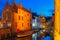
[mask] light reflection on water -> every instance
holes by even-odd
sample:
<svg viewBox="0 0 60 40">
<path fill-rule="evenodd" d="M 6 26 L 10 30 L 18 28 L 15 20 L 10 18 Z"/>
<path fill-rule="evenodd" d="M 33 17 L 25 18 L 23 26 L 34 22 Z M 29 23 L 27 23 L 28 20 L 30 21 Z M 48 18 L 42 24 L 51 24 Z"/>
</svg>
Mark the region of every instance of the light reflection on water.
<svg viewBox="0 0 60 40">
<path fill-rule="evenodd" d="M 1 39 L 2 40 L 32 40 L 32 38 L 30 37 L 25 37 L 21 38 L 13 37 L 13 38 Z"/>
<path fill-rule="evenodd" d="M 0 39 L 3 40 L 41 40 L 41 37 L 37 35 L 39 34 L 35 33 L 31 36 L 32 35 L 25 37 L 23 37 L 19 38 L 15 37 L 4 39 Z M 52 38 L 49 36 L 44 38 L 47 40 L 50 39 Z M 49 39 L 47 39 L 47 38 L 48 38 Z"/>
<path fill-rule="evenodd" d="M 1 39 L 2 40 L 27 40 L 29 39 L 19 38 L 15 37 L 13 38 Z"/>
</svg>

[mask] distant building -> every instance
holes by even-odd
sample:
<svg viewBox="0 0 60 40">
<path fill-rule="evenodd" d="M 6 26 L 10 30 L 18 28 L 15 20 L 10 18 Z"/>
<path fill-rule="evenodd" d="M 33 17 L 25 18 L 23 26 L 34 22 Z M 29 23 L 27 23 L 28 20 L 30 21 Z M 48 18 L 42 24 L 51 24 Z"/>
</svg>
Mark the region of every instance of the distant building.
<svg viewBox="0 0 60 40">
<path fill-rule="evenodd" d="M 46 18 L 44 16 L 43 17 L 41 13 L 40 18 L 41 21 L 40 26 L 40 30 L 41 28 L 40 33 L 42 33 L 46 32 L 50 29 L 49 28 L 46 22 Z"/>
<path fill-rule="evenodd" d="M 32 15 L 32 19 L 36 19 L 34 18 L 38 17 L 37 13 L 33 12 L 31 12 L 33 16 Z"/>
<path fill-rule="evenodd" d="M 39 17 L 34 17 L 36 18 L 32 19 L 32 29 L 39 29 L 40 28 L 39 25 L 40 27 L 40 22 Z"/>
<path fill-rule="evenodd" d="M 40 24 L 40 20 L 38 15 L 36 14 L 38 13 L 32 12 L 32 29 L 38 29 Z"/>
</svg>

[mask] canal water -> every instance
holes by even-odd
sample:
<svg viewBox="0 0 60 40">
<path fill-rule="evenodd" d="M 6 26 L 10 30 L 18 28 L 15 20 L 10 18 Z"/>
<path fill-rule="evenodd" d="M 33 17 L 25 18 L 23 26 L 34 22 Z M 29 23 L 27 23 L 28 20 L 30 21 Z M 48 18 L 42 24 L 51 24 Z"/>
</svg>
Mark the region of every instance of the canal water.
<svg viewBox="0 0 60 40">
<path fill-rule="evenodd" d="M 15 37 L 3 39 L 0 40 L 51 40 L 51 37 L 49 36 L 47 36 L 43 38 L 40 37 L 40 34 L 36 33 L 34 33 L 34 34 L 29 36 L 18 38 L 19 37 Z"/>
<path fill-rule="evenodd" d="M 17 38 L 19 37 L 15 37 L 3 39 L 0 40 L 37 40 L 37 33 L 33 33 L 35 34 L 29 36 L 23 37 Z"/>
</svg>

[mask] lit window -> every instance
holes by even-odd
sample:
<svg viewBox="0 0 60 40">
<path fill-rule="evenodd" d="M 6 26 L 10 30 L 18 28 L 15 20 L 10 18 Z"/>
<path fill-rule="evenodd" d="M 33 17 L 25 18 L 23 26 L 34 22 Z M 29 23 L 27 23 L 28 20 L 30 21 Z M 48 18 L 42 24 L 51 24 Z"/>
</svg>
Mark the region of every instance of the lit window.
<svg viewBox="0 0 60 40">
<path fill-rule="evenodd" d="M 0 27 L 1 28 L 3 28 L 3 24 L 1 22 Z"/>
<path fill-rule="evenodd" d="M 8 23 L 8 27 L 11 27 L 11 23 Z"/>
</svg>

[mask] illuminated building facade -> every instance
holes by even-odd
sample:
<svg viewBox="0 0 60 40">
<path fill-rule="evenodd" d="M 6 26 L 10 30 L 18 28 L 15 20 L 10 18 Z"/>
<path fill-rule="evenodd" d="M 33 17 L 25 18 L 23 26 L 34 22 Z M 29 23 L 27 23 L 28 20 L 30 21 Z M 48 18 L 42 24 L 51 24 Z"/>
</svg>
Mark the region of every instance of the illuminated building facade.
<svg viewBox="0 0 60 40">
<path fill-rule="evenodd" d="M 25 33 L 25 35 L 32 35 L 33 32 L 30 31 L 32 30 L 32 24 L 31 25 L 32 15 L 31 12 L 26 9 L 22 7 L 22 3 L 20 5 L 18 5 L 13 1 L 12 5 L 9 4 L 8 2 L 7 2 L 5 7 L 2 13 L 2 21 L 0 22 L 0 25 L 2 27 L 3 26 L 3 28 L 1 28 L 1 30 L 0 30 L 0 36 L 2 34 L 3 35 L 4 34 L 4 35 L 7 35 L 8 38 L 8 34 L 10 37 L 14 35 L 14 36 L 18 36 L 15 33 L 20 32 L 20 31 L 24 31 L 25 32 L 26 30 L 27 34 Z M 31 37 L 30 38 L 28 38 L 30 40 Z M 28 32 L 27 31 L 28 31 Z"/>
<path fill-rule="evenodd" d="M 32 15 L 31 15 L 30 11 L 29 11 L 26 9 L 22 7 L 22 3 L 20 3 L 20 6 L 18 6 L 17 14 L 15 11 L 14 14 L 14 24 L 17 28 L 18 33 L 20 31 L 27 31 L 32 29 L 31 24 Z"/>
</svg>

